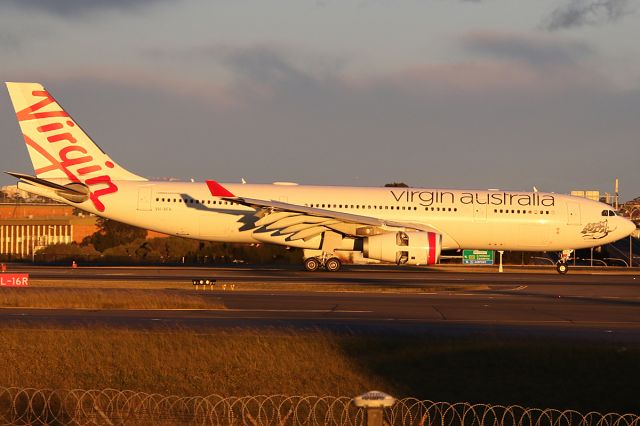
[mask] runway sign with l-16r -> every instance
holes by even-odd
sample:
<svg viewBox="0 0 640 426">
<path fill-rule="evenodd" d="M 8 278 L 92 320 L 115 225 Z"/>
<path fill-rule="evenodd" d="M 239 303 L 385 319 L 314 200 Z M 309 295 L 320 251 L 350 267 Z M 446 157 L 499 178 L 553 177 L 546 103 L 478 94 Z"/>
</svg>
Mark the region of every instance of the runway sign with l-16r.
<svg viewBox="0 0 640 426">
<path fill-rule="evenodd" d="M 4 273 L 0 275 L 0 287 L 25 287 L 29 286 L 29 274 L 19 273 L 21 274 L 10 274 Z"/>
<path fill-rule="evenodd" d="M 468 264 L 479 265 L 477 264 L 494 265 L 494 250 L 463 250 L 463 264 Z"/>
</svg>

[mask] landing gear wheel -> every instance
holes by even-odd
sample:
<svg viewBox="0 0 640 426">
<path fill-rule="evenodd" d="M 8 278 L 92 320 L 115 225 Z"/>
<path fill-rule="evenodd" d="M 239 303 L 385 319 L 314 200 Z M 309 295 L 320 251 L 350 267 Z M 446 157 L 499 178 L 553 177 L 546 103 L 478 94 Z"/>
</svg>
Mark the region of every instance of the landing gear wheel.
<svg viewBox="0 0 640 426">
<path fill-rule="evenodd" d="M 342 265 L 340 260 L 334 257 L 329 259 L 325 262 L 325 267 L 326 271 L 331 272 L 335 272 L 339 271 Z"/>
<path fill-rule="evenodd" d="M 304 260 L 304 266 L 306 270 L 311 272 L 316 271 L 320 267 L 320 263 L 318 259 L 313 257 L 311 257 Z"/>
<path fill-rule="evenodd" d="M 567 273 L 569 268 L 566 262 L 559 262 L 557 265 L 557 271 L 559 274 L 563 274 L 563 275 Z"/>
</svg>

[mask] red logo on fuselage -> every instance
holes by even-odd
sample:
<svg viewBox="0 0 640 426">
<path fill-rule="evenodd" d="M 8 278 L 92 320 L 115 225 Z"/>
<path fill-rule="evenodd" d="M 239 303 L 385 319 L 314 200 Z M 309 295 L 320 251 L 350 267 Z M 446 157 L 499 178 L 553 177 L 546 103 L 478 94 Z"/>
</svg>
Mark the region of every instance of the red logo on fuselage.
<svg viewBox="0 0 640 426">
<path fill-rule="evenodd" d="M 56 119 L 50 123 L 44 124 L 35 129 L 49 142 L 44 146 L 40 145 L 27 135 L 23 134 L 26 144 L 31 147 L 48 160 L 50 164 L 35 170 L 36 176 L 54 170 L 61 170 L 72 182 L 82 182 L 88 186 L 90 191 L 90 199 L 98 211 L 102 212 L 106 209 L 99 197 L 118 192 L 118 187 L 113 183 L 110 176 L 104 173 L 102 165 L 95 162 L 93 158 L 84 147 L 76 145 L 78 141 L 70 131 L 76 126 L 64 110 L 54 111 L 40 111 L 56 101 L 45 91 L 33 91 L 32 96 L 42 99 L 30 106 L 16 113 L 19 122 L 37 119 Z M 114 164 L 109 160 L 103 164 L 108 168 L 113 168 Z M 57 158 L 50 153 L 57 152 Z M 100 189 L 92 189 L 96 186 Z"/>
</svg>

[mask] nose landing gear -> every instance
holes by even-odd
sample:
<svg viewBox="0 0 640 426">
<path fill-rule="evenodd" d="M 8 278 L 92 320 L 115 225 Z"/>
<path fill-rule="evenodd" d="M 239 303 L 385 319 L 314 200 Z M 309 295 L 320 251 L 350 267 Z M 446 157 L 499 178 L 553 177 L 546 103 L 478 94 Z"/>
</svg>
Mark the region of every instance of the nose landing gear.
<svg viewBox="0 0 640 426">
<path fill-rule="evenodd" d="M 560 253 L 560 257 L 557 263 L 556 268 L 558 273 L 563 275 L 567 273 L 569 269 L 568 262 L 573 251 L 572 249 L 567 249 L 569 250 L 564 250 Z"/>
<path fill-rule="evenodd" d="M 561 261 L 560 260 L 557 264 L 556 268 L 558 273 L 563 275 L 567 273 L 569 268 L 567 264 L 567 262 Z"/>
</svg>

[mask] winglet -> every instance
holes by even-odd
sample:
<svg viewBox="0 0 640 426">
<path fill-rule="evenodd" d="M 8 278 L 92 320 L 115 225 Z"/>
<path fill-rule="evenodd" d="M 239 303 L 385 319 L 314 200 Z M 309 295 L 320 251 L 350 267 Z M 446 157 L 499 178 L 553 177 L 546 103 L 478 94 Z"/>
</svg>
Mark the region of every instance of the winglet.
<svg viewBox="0 0 640 426">
<path fill-rule="evenodd" d="M 206 183 L 212 195 L 216 197 L 235 197 L 235 195 L 233 194 L 217 182 L 212 180 L 206 180 Z"/>
</svg>

